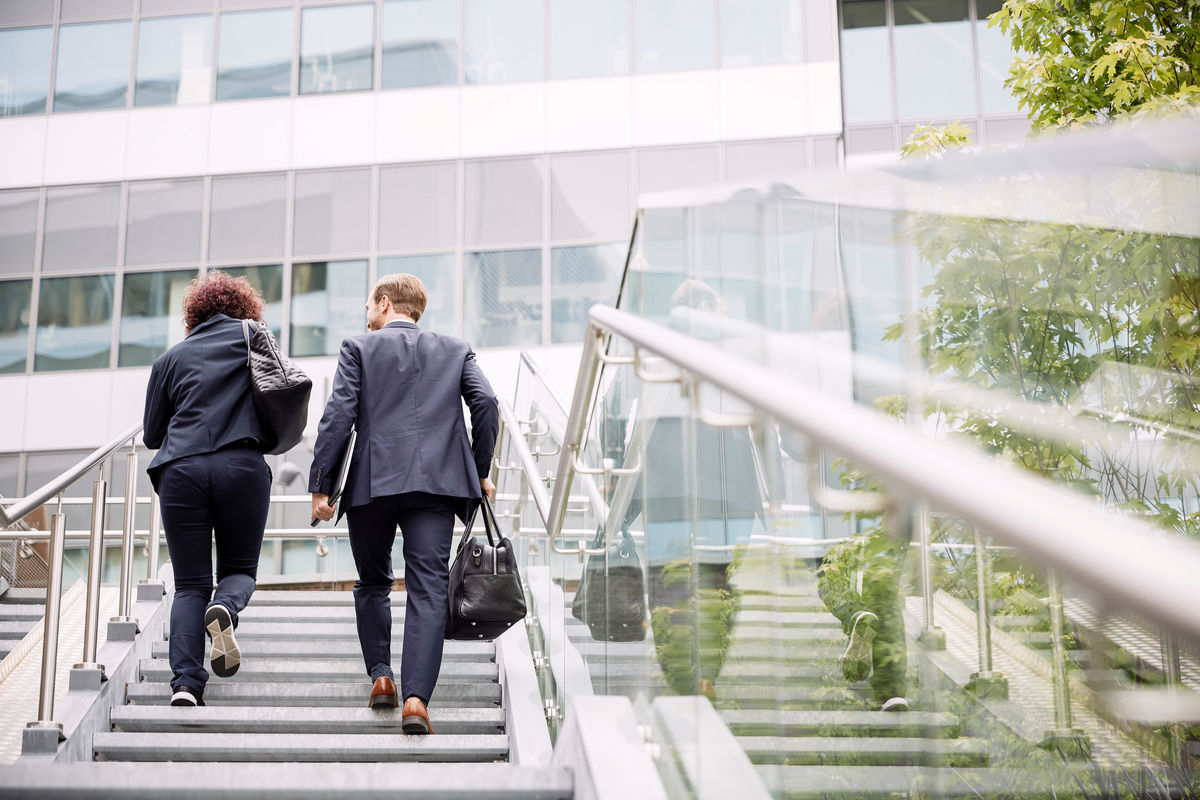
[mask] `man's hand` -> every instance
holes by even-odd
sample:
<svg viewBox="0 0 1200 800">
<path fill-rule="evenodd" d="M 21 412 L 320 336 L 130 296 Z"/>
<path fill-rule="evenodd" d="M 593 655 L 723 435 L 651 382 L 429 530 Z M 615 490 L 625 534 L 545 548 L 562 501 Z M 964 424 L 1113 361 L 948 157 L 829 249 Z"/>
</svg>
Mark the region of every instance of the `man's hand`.
<svg viewBox="0 0 1200 800">
<path fill-rule="evenodd" d="M 494 499 L 496 488 L 492 481 L 487 478 L 482 478 L 480 481 L 481 488 L 484 494 L 490 499 Z"/>
<path fill-rule="evenodd" d="M 328 503 L 329 497 L 327 494 L 312 493 L 312 519 L 319 519 L 325 521 L 332 520 L 335 513 L 335 508 Z"/>
</svg>

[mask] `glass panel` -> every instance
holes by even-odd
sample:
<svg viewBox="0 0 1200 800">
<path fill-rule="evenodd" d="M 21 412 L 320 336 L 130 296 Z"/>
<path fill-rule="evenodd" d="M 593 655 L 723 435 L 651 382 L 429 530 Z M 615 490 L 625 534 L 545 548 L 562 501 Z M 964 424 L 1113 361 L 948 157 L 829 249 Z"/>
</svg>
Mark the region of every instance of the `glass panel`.
<svg viewBox="0 0 1200 800">
<path fill-rule="evenodd" d="M 55 0 L 10 0 L 0 4 L 0 26 L 13 27 L 31 25 L 50 25 L 54 20 Z"/>
<path fill-rule="evenodd" d="M 196 270 L 141 273 L 127 273 L 123 280 L 118 367 L 151 365 L 156 358 L 185 337 L 185 325 L 183 315 L 183 305 L 190 281 L 198 275 Z"/>
<path fill-rule="evenodd" d="M 801 62 L 803 40 L 801 0 L 720 0 L 721 52 L 723 67 L 733 67 L 794 62 Z"/>
<path fill-rule="evenodd" d="M 541 250 L 518 250 L 466 254 L 464 269 L 464 336 L 475 348 L 541 344 L 542 311 L 541 272 Z"/>
<path fill-rule="evenodd" d="M 713 185 L 719 183 L 718 153 L 716 147 L 703 146 L 644 151 L 638 152 L 638 192 L 655 192 Z"/>
<path fill-rule="evenodd" d="M 43 279 L 40 283 L 35 350 L 35 371 L 107 368 L 110 360 L 114 280 L 113 274 Z"/>
<path fill-rule="evenodd" d="M 219 269 L 235 277 L 244 277 L 262 296 L 264 303 L 264 320 L 278 341 L 281 337 L 283 311 L 282 304 L 282 295 L 283 281 L 282 266 L 278 264 L 242 267 L 223 267 Z"/>
<path fill-rule="evenodd" d="M 125 264 L 132 265 L 195 263 L 200 258 L 203 194 L 202 180 L 186 180 L 129 184 L 128 213 Z"/>
<path fill-rule="evenodd" d="M 32 272 L 35 252 L 38 209 L 40 192 L 36 190 L 29 191 L 0 192 L 0 274 L 26 273 Z"/>
<path fill-rule="evenodd" d="M 636 0 L 636 72 L 650 72 L 707 69 L 716 67 L 715 12 L 713 0 Z"/>
<path fill-rule="evenodd" d="M 294 12 L 290 9 L 221 14 L 220 21 L 216 99 L 223 100 L 290 95 L 293 48 Z"/>
<path fill-rule="evenodd" d="M 131 22 L 111 22 L 60 26 L 59 33 L 54 105 L 54 112 L 125 107 L 130 68 Z"/>
<path fill-rule="evenodd" d="M 493 161 L 467 162 L 465 176 L 465 241 L 468 246 L 540 241 L 542 237 L 542 160 L 537 157 Z"/>
<path fill-rule="evenodd" d="M 544 57 L 544 24 L 542 0 L 466 0 L 466 83 L 478 84 L 542 80 L 545 74 Z"/>
<path fill-rule="evenodd" d="M 450 334 L 457 334 L 458 328 L 457 323 L 456 256 L 452 253 L 380 258 L 377 263 L 378 274 L 407 273 L 414 275 L 422 281 L 427 290 L 427 307 L 418 324 L 422 328 Z"/>
<path fill-rule="evenodd" d="M 632 230 L 633 218 L 631 198 L 629 152 L 556 156 L 551 159 L 552 235 L 553 240 L 574 239 L 591 239 L 610 240 L 626 238 Z"/>
<path fill-rule="evenodd" d="M 630 71 L 629 10 L 626 2 L 592 2 L 588 0 L 550 0 L 550 78 L 563 79 L 625 74 Z"/>
<path fill-rule="evenodd" d="M 372 4 L 323 8 L 304 9 L 302 13 L 300 94 L 323 93 L 371 89 L 373 85 L 374 28 L 375 8 Z"/>
<path fill-rule="evenodd" d="M 380 197 L 378 246 L 381 251 L 442 249 L 455 246 L 456 210 L 456 166 L 451 163 L 380 168 Z"/>
<path fill-rule="evenodd" d="M 52 41 L 52 29 L 48 27 L 0 31 L 0 111 L 0 116 L 11 116 L 44 112 L 49 88 Z"/>
<path fill-rule="evenodd" d="M 116 261 L 120 196 L 120 187 L 116 185 L 77 187 L 47 190 L 45 230 L 43 246 L 43 270 L 50 272 L 94 268 L 112 268 Z"/>
<path fill-rule="evenodd" d="M 586 328 L 588 308 L 597 303 L 612 304 L 616 301 L 627 245 L 620 243 L 602 245 L 555 248 L 551 250 L 551 343 L 582 342 Z"/>
<path fill-rule="evenodd" d="M 383 4 L 383 44 L 382 89 L 458 84 L 459 28 L 459 0 L 402 0 Z"/>
<path fill-rule="evenodd" d="M 977 10 L 980 19 L 976 24 L 976 39 L 979 52 L 979 60 L 982 112 L 986 114 L 1019 113 L 1020 109 L 1017 101 L 1004 84 L 1015 56 L 1007 36 L 998 29 L 988 25 L 987 16 L 999 9 L 1001 3 L 980 1 Z"/>
<path fill-rule="evenodd" d="M 343 339 L 366 331 L 364 303 L 368 293 L 366 259 L 341 262 L 296 263 L 292 268 L 291 325 L 290 355 L 294 357 L 329 355 L 337 355 Z"/>
<path fill-rule="evenodd" d="M 731 182 L 769 178 L 777 178 L 788 173 L 800 172 L 806 169 L 808 165 L 807 145 L 806 141 L 785 141 L 781 142 L 758 142 L 746 144 L 726 144 L 726 179 Z"/>
<path fill-rule="evenodd" d="M 32 284 L 32 280 L 0 281 L 0 373 L 17 373 L 25 371 L 27 359 Z"/>
<path fill-rule="evenodd" d="M 297 255 L 322 255 L 365 252 L 368 247 L 370 212 L 370 172 L 365 169 L 296 174 L 296 190 L 293 252 Z"/>
<path fill-rule="evenodd" d="M 896 0 L 894 8 L 896 25 L 894 33 L 895 43 L 896 80 L 900 118 L 927 121 L 933 118 L 976 112 L 973 61 L 971 49 L 971 33 L 966 0 Z"/>
<path fill-rule="evenodd" d="M 0 496 L 7 498 L 20 497 L 19 491 L 19 465 L 20 459 L 17 454 L 0 456 Z"/>
<path fill-rule="evenodd" d="M 24 484 L 26 492 L 31 492 L 57 477 L 87 455 L 87 451 L 52 453 L 27 453 Z M 90 505 L 63 505 L 67 530 L 88 530 L 90 526 Z M 93 482 L 99 478 L 99 467 L 94 467 L 63 491 L 65 497 L 90 497 L 93 489 Z M 67 548 L 64 554 L 65 572 L 72 572 L 78 575 L 85 575 L 87 567 L 87 544 L 80 548 Z M 111 459 L 105 462 L 105 475 L 110 476 L 109 466 Z M 110 493 L 113 485 L 110 481 L 109 488 Z"/>
<path fill-rule="evenodd" d="M 281 256 L 283 252 L 286 208 L 286 175 L 277 175 L 213 178 L 212 187 L 209 259 L 213 261 Z"/>
<path fill-rule="evenodd" d="M 209 101 L 212 80 L 211 59 L 211 41 L 213 17 L 206 15 L 202 16 L 141 20 L 139 29 L 135 97 L 135 106 L 152 105 L 205 103 Z"/>
<path fill-rule="evenodd" d="M 884 0 L 845 0 L 843 7 L 843 29 L 841 38 L 842 86 L 844 113 L 847 122 L 866 122 L 893 118 L 892 83 L 890 68 L 890 48 Z"/>
</svg>

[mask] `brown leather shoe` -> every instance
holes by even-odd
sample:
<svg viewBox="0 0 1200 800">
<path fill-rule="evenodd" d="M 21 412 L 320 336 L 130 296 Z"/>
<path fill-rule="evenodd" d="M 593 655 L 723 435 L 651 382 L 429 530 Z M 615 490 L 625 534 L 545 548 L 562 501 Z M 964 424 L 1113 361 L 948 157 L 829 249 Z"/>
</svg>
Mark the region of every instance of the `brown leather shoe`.
<svg viewBox="0 0 1200 800">
<path fill-rule="evenodd" d="M 434 734 L 425 705 L 418 697 L 412 696 L 405 700 L 402 713 L 402 729 L 405 734 L 416 735 Z"/>
<path fill-rule="evenodd" d="M 381 676 L 374 681 L 368 704 L 370 708 L 379 709 L 393 709 L 399 705 L 398 694 L 394 681 L 389 677 Z"/>
</svg>

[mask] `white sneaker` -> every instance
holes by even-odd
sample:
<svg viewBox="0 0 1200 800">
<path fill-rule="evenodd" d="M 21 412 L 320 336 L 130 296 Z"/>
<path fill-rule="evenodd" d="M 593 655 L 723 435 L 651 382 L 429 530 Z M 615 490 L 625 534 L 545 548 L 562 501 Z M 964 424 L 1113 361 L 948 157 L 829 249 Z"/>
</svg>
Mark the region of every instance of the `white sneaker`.
<svg viewBox="0 0 1200 800">
<path fill-rule="evenodd" d="M 218 603 L 207 608 L 204 619 L 205 627 L 212 640 L 212 647 L 210 655 L 210 667 L 218 677 L 229 677 L 235 674 L 240 666 L 241 654 L 235 639 L 232 618 L 228 609 Z"/>
<path fill-rule="evenodd" d="M 905 697 L 893 697 L 883 703 L 880 710 L 887 712 L 905 712 L 909 711 L 909 703 Z"/>
<path fill-rule="evenodd" d="M 195 707 L 204 705 L 203 700 L 196 695 L 190 688 L 185 686 L 175 691 L 171 698 L 170 705 L 177 707 Z"/>
</svg>

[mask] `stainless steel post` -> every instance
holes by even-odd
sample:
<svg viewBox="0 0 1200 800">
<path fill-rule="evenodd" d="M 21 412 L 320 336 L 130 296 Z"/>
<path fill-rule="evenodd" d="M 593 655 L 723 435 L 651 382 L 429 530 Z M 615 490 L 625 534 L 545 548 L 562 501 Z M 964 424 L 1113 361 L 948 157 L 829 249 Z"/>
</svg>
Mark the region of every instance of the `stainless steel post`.
<svg viewBox="0 0 1200 800">
<path fill-rule="evenodd" d="M 132 599 L 134 536 L 136 504 L 137 465 L 139 460 L 131 444 L 131 450 L 127 455 L 123 534 L 122 539 L 120 585 L 117 615 L 111 619 L 116 622 L 131 622 Z"/>
<path fill-rule="evenodd" d="M 159 565 L 160 537 L 160 511 L 158 495 L 152 491 L 151 495 L 149 532 L 147 545 L 148 551 L 147 576 L 144 582 L 156 582 Z"/>
<path fill-rule="evenodd" d="M 932 569 L 930 546 L 931 542 L 931 530 L 928 506 L 924 503 L 920 503 L 917 508 L 918 518 L 917 522 L 919 535 L 921 583 L 923 599 L 923 626 L 925 630 L 932 630 L 934 626 L 934 607 Z"/>
<path fill-rule="evenodd" d="M 977 628 L 979 673 L 990 673 L 992 669 L 992 659 L 990 617 L 988 603 L 988 586 L 989 580 L 988 557 L 979 531 L 977 527 L 973 530 L 977 577 Z"/>
<path fill-rule="evenodd" d="M 1160 638 L 1161 654 L 1167 691 L 1174 693 L 1179 693 L 1181 688 L 1181 673 L 1180 654 L 1177 640 L 1173 635 L 1163 631 Z M 1184 764 L 1185 747 L 1180 723 L 1176 722 L 1167 726 L 1168 754 L 1168 761 L 1172 766 L 1179 767 Z"/>
<path fill-rule="evenodd" d="M 1057 571 L 1049 570 L 1048 581 L 1052 645 L 1052 678 L 1054 694 L 1055 726 L 1060 732 L 1072 728 L 1069 689 L 1063 642 L 1063 609 L 1061 584 Z"/>
<path fill-rule="evenodd" d="M 53 721 L 61 602 L 62 569 L 65 540 L 65 515 L 61 513 L 61 504 L 58 512 L 52 515 L 50 543 L 48 557 L 48 570 L 46 594 L 38 720 L 27 724 L 28 728 L 58 728 L 61 736 L 62 725 Z"/>
<path fill-rule="evenodd" d="M 106 501 L 107 483 L 103 478 L 103 468 L 101 465 L 100 478 L 93 483 L 93 498 L 91 536 L 89 546 L 89 565 L 87 583 L 87 600 L 84 624 L 84 644 L 82 661 L 73 666 L 77 669 L 98 669 L 103 673 L 103 667 L 96 662 L 98 642 L 99 611 L 104 552 L 103 536 L 106 511 Z"/>
</svg>

